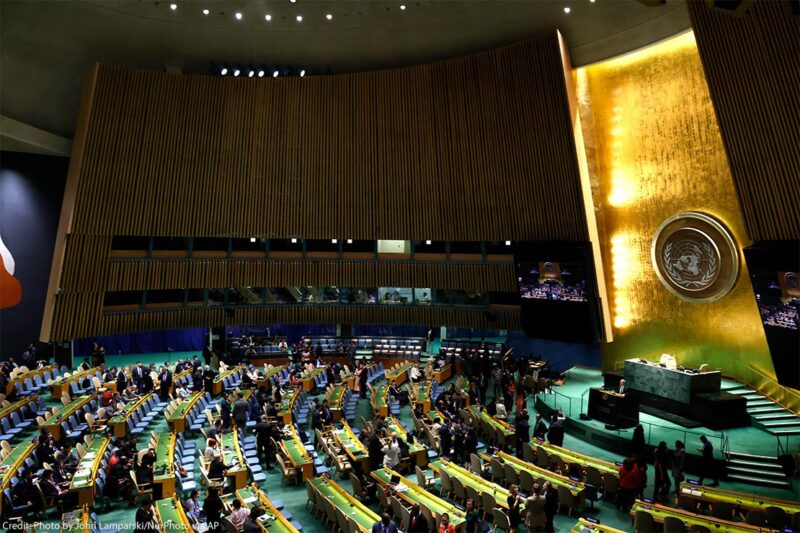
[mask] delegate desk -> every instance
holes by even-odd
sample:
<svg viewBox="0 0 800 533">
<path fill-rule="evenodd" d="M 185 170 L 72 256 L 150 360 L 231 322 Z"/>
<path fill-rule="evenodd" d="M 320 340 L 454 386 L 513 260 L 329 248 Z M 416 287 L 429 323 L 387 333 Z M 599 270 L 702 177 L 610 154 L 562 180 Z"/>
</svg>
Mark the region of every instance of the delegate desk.
<svg viewBox="0 0 800 533">
<path fill-rule="evenodd" d="M 176 480 L 176 475 L 174 471 L 174 458 L 176 439 L 176 433 L 163 433 L 158 435 L 155 445 L 155 462 L 153 466 L 153 482 L 154 494 L 156 498 L 169 498 L 175 494 Z"/>
<path fill-rule="evenodd" d="M 683 370 L 666 368 L 654 363 L 644 363 L 637 359 L 632 359 L 624 361 L 624 373 L 627 387 L 637 391 L 683 403 L 690 404 L 694 396 L 701 393 L 719 392 L 721 385 L 721 371 L 716 371 L 695 373 Z"/>
<path fill-rule="evenodd" d="M 193 407 L 203 394 L 203 392 L 198 391 L 181 400 L 178 406 L 167 417 L 167 422 L 170 430 L 177 433 L 181 433 L 187 430 L 189 424 L 187 422 L 186 418 Z"/>
<path fill-rule="evenodd" d="M 463 532 L 465 528 L 465 520 L 463 512 L 453 505 L 436 496 L 389 468 L 381 468 L 371 473 L 371 475 L 381 487 L 392 491 L 396 497 L 410 504 L 419 504 L 429 508 L 437 522 L 443 513 L 447 513 L 450 518 L 450 523 L 454 525 L 457 531 Z M 391 480 L 394 475 L 401 480 L 398 484 L 392 485 Z"/>
<path fill-rule="evenodd" d="M 507 442 L 515 436 L 515 430 L 506 422 L 491 416 L 484 410 L 483 410 L 477 405 L 469 406 L 469 410 L 475 417 L 476 415 L 478 421 L 483 424 L 487 424 L 496 432 L 501 430 Z"/>
<path fill-rule="evenodd" d="M 422 412 L 430 412 L 432 405 L 431 391 L 432 387 L 432 381 L 425 381 L 417 385 L 416 403 L 423 405 Z"/>
<path fill-rule="evenodd" d="M 608 474 L 618 477 L 619 468 L 616 464 L 593 457 L 582 454 L 578 452 L 554 445 L 548 442 L 533 438 L 530 443 L 531 447 L 536 454 L 540 448 L 549 455 L 555 455 L 561 457 L 565 463 L 575 463 L 581 465 L 584 469 L 587 467 L 592 467 L 598 470 L 602 474 Z"/>
<path fill-rule="evenodd" d="M 588 415 L 592 418 L 602 422 L 622 428 L 635 427 L 639 421 L 639 404 L 634 394 L 621 394 L 609 390 L 597 388 L 590 388 L 589 392 Z"/>
<path fill-rule="evenodd" d="M 508 510 L 508 502 L 509 490 L 467 470 L 445 459 L 438 459 L 430 463 L 431 469 L 440 476 L 443 470 L 452 478 L 458 478 L 465 487 L 470 487 L 476 490 L 478 494 L 491 494 L 495 500 L 496 505 L 504 510 Z M 524 499 L 522 505 L 524 508 Z"/>
<path fill-rule="evenodd" d="M 418 363 L 407 361 L 406 362 L 399 364 L 391 369 L 385 371 L 385 376 L 387 381 L 399 385 L 407 381 L 408 377 L 408 371 Z"/>
<path fill-rule="evenodd" d="M 388 396 L 389 386 L 384 383 L 373 389 L 371 401 L 371 405 L 375 414 L 384 417 L 388 416 Z"/>
<path fill-rule="evenodd" d="M 15 412 L 19 413 L 21 408 L 28 405 L 32 402 L 38 399 L 38 395 L 34 394 L 33 395 L 25 397 L 15 402 L 0 410 L 0 419 L 8 417 Z M 24 418 L 20 413 L 20 418 L 24 420 Z"/>
<path fill-rule="evenodd" d="M 54 370 L 58 369 L 58 365 L 53 364 L 39 369 L 28 370 L 28 372 L 16 374 L 14 378 L 9 380 L 6 386 L 5 395 L 10 396 L 15 389 L 15 382 L 24 383 L 25 379 L 30 379 L 33 381 L 36 375 L 43 376 L 45 372 L 49 372 L 51 376 Z"/>
<path fill-rule="evenodd" d="M 409 453 L 415 464 L 424 468 L 428 461 L 427 449 L 418 439 L 414 438 L 412 443 L 409 447 Z M 408 438 L 408 432 L 394 416 L 390 416 L 385 419 L 384 426 L 389 433 L 396 433 L 399 441 L 407 442 Z"/>
<path fill-rule="evenodd" d="M 585 518 L 580 518 L 576 524 L 571 528 L 570 533 L 585 533 L 588 531 L 594 532 L 595 531 L 602 533 L 626 533 L 621 530 L 603 525 L 596 521 L 591 521 Z"/>
<path fill-rule="evenodd" d="M 186 515 L 181 502 L 176 496 L 155 501 L 153 506 L 157 520 L 161 524 L 163 533 L 173 533 L 178 531 L 189 532 L 194 531 L 193 525 Z"/>
<path fill-rule="evenodd" d="M 299 387 L 294 389 L 289 393 L 283 395 L 278 411 L 278 418 L 286 425 L 292 424 L 292 410 L 295 402 L 300 393 L 301 389 Z"/>
<path fill-rule="evenodd" d="M 24 466 L 25 460 L 31 456 L 36 446 L 35 442 L 28 442 L 17 445 L 0 463 L 0 495 L 10 486 L 12 477 L 17 476 L 17 472 L 20 467 Z M 0 497 L 0 516 L 3 516 L 2 506 L 5 504 L 5 497 Z"/>
<path fill-rule="evenodd" d="M 224 392 L 224 380 L 240 371 L 244 371 L 245 367 L 241 365 L 234 367 L 229 369 L 221 373 L 214 378 L 212 385 L 212 395 L 217 396 Z"/>
<path fill-rule="evenodd" d="M 60 532 L 64 533 L 69 532 L 77 532 L 90 533 L 92 530 L 90 520 L 90 514 L 87 506 L 83 506 L 82 508 L 62 513 Z"/>
<path fill-rule="evenodd" d="M 314 464 L 313 459 L 306 449 L 295 428 L 294 424 L 290 424 L 288 434 L 281 442 L 281 445 L 285 454 L 294 468 L 299 472 L 303 480 L 311 479 L 314 475 Z"/>
<path fill-rule="evenodd" d="M 61 421 L 66 422 L 68 418 L 72 415 L 82 411 L 83 407 L 95 397 L 94 393 L 77 397 L 74 399 L 46 421 L 42 428 L 52 435 L 55 441 L 60 441 L 62 437 Z"/>
<path fill-rule="evenodd" d="M 665 518 L 669 516 L 677 518 L 683 522 L 686 528 L 696 525 L 703 526 L 717 533 L 738 533 L 761 532 L 769 528 L 760 528 L 756 526 L 752 526 L 742 522 L 736 522 L 700 515 L 679 509 L 669 507 L 659 504 L 650 504 L 637 499 L 630 511 L 631 516 L 634 517 L 637 511 L 644 511 L 649 513 L 653 518 L 656 523 L 663 523 Z"/>
<path fill-rule="evenodd" d="M 153 396 L 153 393 L 149 393 L 136 400 L 133 400 L 127 403 L 120 412 L 108 420 L 108 426 L 112 428 L 114 436 L 119 438 L 124 437 L 127 433 L 127 420 L 143 405 Z"/>
<path fill-rule="evenodd" d="M 510 465 L 518 474 L 522 471 L 526 471 L 532 476 L 534 480 L 541 479 L 550 483 L 557 488 L 562 486 L 566 487 L 577 500 L 579 509 L 583 509 L 585 502 L 585 484 L 579 481 L 575 481 L 567 477 L 537 466 L 501 451 L 498 451 L 494 457 L 499 459 L 502 463 Z M 480 456 L 486 461 L 490 461 L 493 457 L 483 454 Z"/>
<path fill-rule="evenodd" d="M 264 512 L 257 521 L 262 532 L 271 533 L 299 533 L 299 531 L 276 509 L 274 505 L 262 491 L 253 483 L 251 486 L 245 487 L 236 491 L 236 498 L 242 503 L 242 507 L 249 509 L 256 506 Z"/>
<path fill-rule="evenodd" d="M 234 489 L 237 490 L 246 486 L 247 482 L 248 471 L 240 449 L 237 431 L 222 433 L 221 438 L 222 455 L 223 463 L 229 468 L 226 472 L 226 477 L 230 478 Z"/>
<path fill-rule="evenodd" d="M 715 502 L 728 503 L 743 511 L 743 514 L 752 509 L 764 510 L 768 507 L 777 507 L 783 509 L 789 518 L 796 513 L 800 513 L 800 500 L 787 500 L 770 498 L 703 485 L 694 485 L 683 481 L 680 486 L 680 492 L 682 496 L 709 503 L 713 506 Z"/>
<path fill-rule="evenodd" d="M 336 384 L 328 394 L 327 397 L 332 418 L 333 421 L 338 421 L 342 419 L 343 415 L 342 404 L 344 395 L 347 389 L 347 387 L 343 384 Z"/>
<path fill-rule="evenodd" d="M 434 379 L 440 384 L 444 383 L 444 382 L 452 377 L 453 373 L 453 368 L 451 364 L 446 364 L 439 370 L 434 372 Z"/>
<path fill-rule="evenodd" d="M 265 385 L 282 371 L 288 368 L 288 365 L 281 365 L 277 366 L 274 366 L 271 368 L 262 376 L 259 379 L 255 384 L 256 388 L 262 385 Z M 279 383 L 275 383 L 274 385 L 279 385 Z"/>
<path fill-rule="evenodd" d="M 353 530 L 351 528 L 351 533 L 370 533 L 373 525 L 382 518 L 348 492 L 332 479 L 324 477 L 319 477 L 308 481 L 307 482 L 318 491 L 321 496 L 329 501 L 334 508 L 341 510 L 346 517 L 353 523 L 357 529 Z"/>
<path fill-rule="evenodd" d="M 302 389 L 307 392 L 311 392 L 316 388 L 316 384 L 315 379 L 322 373 L 326 372 L 327 366 L 321 366 L 313 369 L 305 373 L 301 378 Z"/>
<path fill-rule="evenodd" d="M 78 505 L 93 505 L 95 497 L 95 482 L 100 464 L 109 445 L 111 439 L 96 437 L 87 448 L 77 467 L 70 484 L 69 491 L 77 493 Z"/>
<path fill-rule="evenodd" d="M 363 473 L 369 472 L 369 460 L 368 451 L 365 446 L 355 435 L 347 422 L 343 420 L 341 429 L 337 429 L 332 432 L 334 437 L 348 456 L 353 465 L 359 464 Z"/>
<path fill-rule="evenodd" d="M 79 385 L 82 380 L 86 377 L 93 378 L 98 371 L 102 371 L 104 367 L 96 367 L 83 371 L 74 373 L 69 377 L 62 376 L 56 379 L 50 384 L 52 395 L 54 399 L 59 399 L 64 392 L 70 393 L 70 383 L 75 382 Z"/>
</svg>

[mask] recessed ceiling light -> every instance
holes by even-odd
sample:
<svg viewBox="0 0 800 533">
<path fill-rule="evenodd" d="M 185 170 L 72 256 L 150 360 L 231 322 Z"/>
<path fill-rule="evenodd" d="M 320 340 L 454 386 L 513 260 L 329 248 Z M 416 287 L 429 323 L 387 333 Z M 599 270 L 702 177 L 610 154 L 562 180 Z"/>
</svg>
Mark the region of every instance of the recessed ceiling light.
<svg viewBox="0 0 800 533">
<path fill-rule="evenodd" d="M 236 68 L 235 68 L 233 72 L 233 74 L 235 77 L 240 75 L 240 69 Z"/>
<path fill-rule="evenodd" d="M 563 8 L 564 13 L 569 14 L 571 12 L 571 8 L 568 6 L 567 6 Z"/>
<path fill-rule="evenodd" d="M 272 18 L 271 14 L 266 14 L 265 16 L 265 20 L 269 22 L 270 20 L 271 22 Z"/>
<path fill-rule="evenodd" d="M 302 15 L 298 15 L 297 14 L 296 19 L 298 22 L 302 22 L 303 19 Z"/>
<path fill-rule="evenodd" d="M 248 77 L 254 77 L 255 73 L 255 71 L 254 70 L 250 70 L 248 73 Z"/>
<path fill-rule="evenodd" d="M 238 20 L 242 20 L 243 16 L 241 12 L 236 12 L 235 14 L 235 18 Z"/>
<path fill-rule="evenodd" d="M 291 243 L 296 244 L 297 242 L 297 238 L 291 238 Z"/>
<path fill-rule="evenodd" d="M 256 242 L 256 238 L 255 237 L 251 237 L 250 240 L 251 243 L 255 243 Z"/>
<path fill-rule="evenodd" d="M 305 69 L 302 69 L 300 72 L 300 77 L 304 77 L 306 72 Z"/>
<path fill-rule="evenodd" d="M 296 3 L 296 0 L 290 0 L 290 3 Z"/>
<path fill-rule="evenodd" d="M 333 15 L 329 13 L 327 14 L 326 15 L 326 19 L 330 21 L 331 20 L 333 19 Z"/>
<path fill-rule="evenodd" d="M 332 239 L 331 242 L 333 244 L 337 244 L 338 242 L 338 240 L 336 239 Z"/>
<path fill-rule="evenodd" d="M 223 67 L 220 72 L 220 74 L 224 76 L 227 75 L 228 71 L 227 67 Z"/>
<path fill-rule="evenodd" d="M 509 240 L 505 241 L 505 245 L 508 246 L 512 245 L 511 244 L 511 241 L 507 241 Z"/>
<path fill-rule="evenodd" d="M 177 10 L 177 4 L 173 3 L 171 4 L 170 5 L 170 9 L 174 11 L 175 10 Z"/>
<path fill-rule="evenodd" d="M 204 15 L 208 15 L 210 14 L 210 10 L 208 9 L 203 9 L 203 11 L 202 11 Z"/>
<path fill-rule="evenodd" d="M 273 73 L 273 78 L 277 78 L 279 75 L 279 71 L 277 70 L 276 69 Z"/>
<path fill-rule="evenodd" d="M 430 240 L 426 240 L 425 243 L 427 245 L 431 245 L 432 241 Z"/>
<path fill-rule="evenodd" d="M 406 6 L 407 5 L 404 4 L 400 5 L 400 9 L 403 10 L 407 9 L 406 8 Z"/>
<path fill-rule="evenodd" d="M 594 3 L 597 1 L 595 0 L 589 0 L 591 4 L 592 3 Z"/>
<path fill-rule="evenodd" d="M 259 70 L 258 72 L 258 76 L 259 78 L 264 77 L 265 73 L 265 71 L 263 70 Z"/>
<path fill-rule="evenodd" d="M 350 244 L 354 243 L 353 242 L 353 240 L 351 239 L 347 239 L 347 243 Z"/>
</svg>

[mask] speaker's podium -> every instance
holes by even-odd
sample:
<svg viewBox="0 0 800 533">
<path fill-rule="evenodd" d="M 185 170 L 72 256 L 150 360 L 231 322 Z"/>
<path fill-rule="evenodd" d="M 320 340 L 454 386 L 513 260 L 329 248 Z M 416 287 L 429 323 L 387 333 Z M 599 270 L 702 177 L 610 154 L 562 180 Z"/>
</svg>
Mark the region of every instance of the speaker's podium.
<svg viewBox="0 0 800 533">
<path fill-rule="evenodd" d="M 627 428 L 636 426 L 639 421 L 639 404 L 637 398 L 632 394 L 621 394 L 608 389 L 596 388 L 590 388 L 589 394 L 588 415 L 592 418 L 620 428 Z"/>
</svg>

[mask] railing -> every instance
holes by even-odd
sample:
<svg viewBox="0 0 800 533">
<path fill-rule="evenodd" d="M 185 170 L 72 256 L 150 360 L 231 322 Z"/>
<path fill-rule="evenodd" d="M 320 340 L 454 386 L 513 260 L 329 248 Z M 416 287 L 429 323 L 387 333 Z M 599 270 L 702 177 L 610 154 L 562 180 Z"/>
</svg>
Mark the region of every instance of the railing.
<svg viewBox="0 0 800 533">
<path fill-rule="evenodd" d="M 800 453 L 800 435 L 774 435 L 776 438 L 776 456 L 789 455 Z"/>
<path fill-rule="evenodd" d="M 728 436 L 723 432 L 700 432 L 677 428 L 640 420 L 639 423 L 644 427 L 646 443 L 656 447 L 661 440 L 666 441 L 669 447 L 673 446 L 675 441 L 680 440 L 684 443 L 687 451 L 699 446 L 699 436 L 706 436 L 714 448 L 715 456 L 721 459 L 726 458 L 729 451 L 729 443 Z M 560 410 L 567 418 L 578 419 L 581 414 L 585 414 L 584 401 L 585 392 L 579 397 L 572 397 L 553 390 L 553 394 L 540 393 L 538 398 L 554 410 Z M 620 437 L 629 438 L 630 430 L 625 429 L 607 430 L 614 431 Z M 689 442 L 688 438 L 693 438 L 693 443 L 697 443 L 697 446 Z M 657 434 L 657 439 L 653 438 L 654 429 Z"/>
<path fill-rule="evenodd" d="M 750 375 L 747 380 L 747 384 L 751 386 L 766 397 L 776 403 L 797 415 L 800 416 L 800 393 L 793 390 L 780 384 L 762 371 L 752 366 L 747 366 L 747 371 Z"/>
</svg>

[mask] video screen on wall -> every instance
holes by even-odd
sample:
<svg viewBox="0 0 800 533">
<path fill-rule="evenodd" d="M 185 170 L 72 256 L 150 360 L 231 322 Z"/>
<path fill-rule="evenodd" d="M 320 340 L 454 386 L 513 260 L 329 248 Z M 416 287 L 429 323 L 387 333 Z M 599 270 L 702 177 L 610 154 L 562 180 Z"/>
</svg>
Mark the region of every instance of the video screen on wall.
<svg viewBox="0 0 800 533">
<path fill-rule="evenodd" d="M 762 320 L 765 327 L 783 328 L 798 331 L 800 320 L 798 311 L 800 307 L 800 272 L 755 272 L 751 277 Z"/>
<path fill-rule="evenodd" d="M 586 343 L 600 341 L 601 320 L 594 281 L 594 270 L 591 253 L 588 243 L 559 242 L 516 242 L 515 260 L 523 328 L 528 337 Z"/>
</svg>

